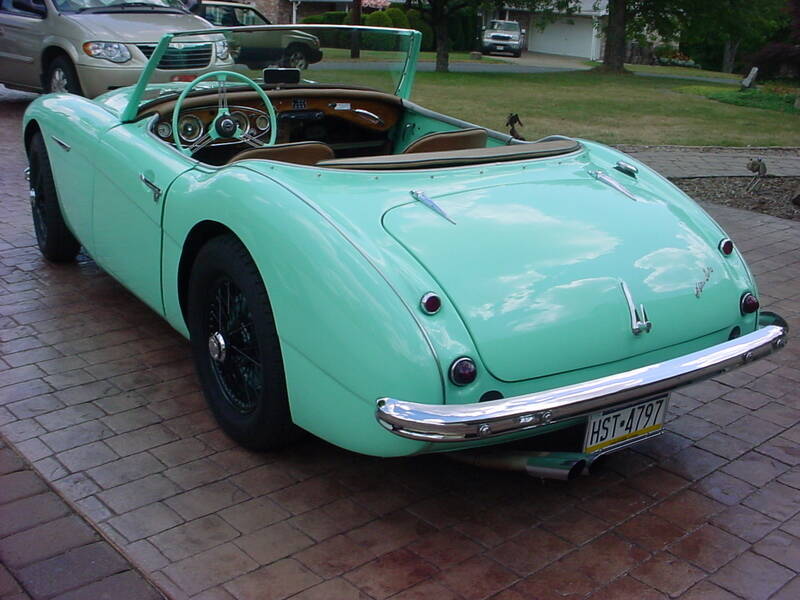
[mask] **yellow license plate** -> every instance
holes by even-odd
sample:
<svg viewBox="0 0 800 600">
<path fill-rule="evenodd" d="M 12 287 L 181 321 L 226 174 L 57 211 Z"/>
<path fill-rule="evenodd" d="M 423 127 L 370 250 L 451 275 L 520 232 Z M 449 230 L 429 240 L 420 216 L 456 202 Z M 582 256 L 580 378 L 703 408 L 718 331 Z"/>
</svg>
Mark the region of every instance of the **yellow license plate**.
<svg viewBox="0 0 800 600">
<path fill-rule="evenodd" d="M 584 452 L 588 454 L 607 451 L 618 445 L 628 443 L 636 438 L 648 436 L 662 429 L 667 405 L 668 394 L 642 402 L 638 404 L 618 409 L 612 409 L 591 415 L 588 420 L 584 443 Z"/>
</svg>

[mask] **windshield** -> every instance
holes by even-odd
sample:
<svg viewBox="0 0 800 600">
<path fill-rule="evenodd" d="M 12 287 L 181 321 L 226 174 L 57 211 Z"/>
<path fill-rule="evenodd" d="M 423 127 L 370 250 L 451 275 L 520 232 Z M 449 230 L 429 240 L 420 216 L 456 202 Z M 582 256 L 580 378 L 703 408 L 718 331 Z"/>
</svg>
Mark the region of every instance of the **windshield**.
<svg viewBox="0 0 800 600">
<path fill-rule="evenodd" d="M 231 27 L 249 25 L 266 25 L 270 23 L 253 8 L 236 6 L 214 5 L 201 5 L 201 16 L 216 26 Z"/>
<path fill-rule="evenodd" d="M 508 31 L 515 32 L 519 30 L 519 26 L 517 22 L 509 22 L 495 21 L 491 21 L 489 25 L 488 29 L 492 30 L 501 31 Z"/>
<path fill-rule="evenodd" d="M 68 13 L 84 12 L 88 11 L 95 12 L 100 12 L 104 9 L 123 11 L 127 9 L 168 9 L 177 10 L 181 12 L 186 12 L 185 6 L 182 0 L 133 0 L 129 1 L 119 0 L 53 0 L 55 7 L 59 12 Z"/>
<path fill-rule="evenodd" d="M 415 71 L 415 61 L 419 46 L 420 32 L 398 29 L 333 26 L 286 26 L 242 27 L 166 35 L 157 50 L 145 49 L 149 61 L 131 101 L 137 103 L 136 110 L 129 105 L 125 112 L 125 119 L 132 119 L 142 104 L 180 93 L 187 83 L 202 74 L 219 70 L 239 72 L 267 88 L 290 85 L 360 87 L 408 97 Z M 217 82 L 212 78 L 200 84 L 199 89 L 216 88 Z"/>
</svg>

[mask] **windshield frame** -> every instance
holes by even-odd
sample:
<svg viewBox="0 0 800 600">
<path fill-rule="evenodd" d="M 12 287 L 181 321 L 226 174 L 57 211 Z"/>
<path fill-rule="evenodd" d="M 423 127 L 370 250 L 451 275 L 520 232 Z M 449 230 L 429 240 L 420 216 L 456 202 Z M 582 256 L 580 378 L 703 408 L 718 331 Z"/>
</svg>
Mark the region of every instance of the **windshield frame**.
<svg viewBox="0 0 800 600">
<path fill-rule="evenodd" d="M 401 99 L 410 99 L 416 72 L 417 61 L 420 51 L 422 34 L 418 30 L 391 28 L 358 26 L 328 25 L 285 24 L 281 25 L 245 26 L 186 31 L 165 34 L 154 50 L 140 76 L 130 96 L 128 103 L 121 116 L 121 123 L 127 123 L 135 121 L 139 112 L 141 102 L 153 74 L 172 41 L 176 37 L 183 37 L 195 35 L 211 35 L 241 32 L 301 29 L 305 31 L 339 29 L 386 33 L 390 32 L 409 37 L 409 44 L 399 81 L 394 94 Z"/>
</svg>

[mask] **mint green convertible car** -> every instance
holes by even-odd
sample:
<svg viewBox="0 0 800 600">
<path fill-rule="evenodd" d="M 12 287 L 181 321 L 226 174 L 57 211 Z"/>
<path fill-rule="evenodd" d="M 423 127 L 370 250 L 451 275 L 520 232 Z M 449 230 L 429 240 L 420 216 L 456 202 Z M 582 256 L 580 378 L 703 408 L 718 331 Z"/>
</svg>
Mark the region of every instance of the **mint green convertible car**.
<svg viewBox="0 0 800 600">
<path fill-rule="evenodd" d="M 225 431 L 248 449 L 279 448 L 304 430 L 352 451 L 385 457 L 458 450 L 475 462 L 514 465 L 539 475 L 571 476 L 598 456 L 661 433 L 670 391 L 770 354 L 785 343 L 787 329 L 780 316 L 760 311 L 755 283 L 734 243 L 698 205 L 649 168 L 607 146 L 557 135 L 527 143 L 424 108 L 410 101 L 420 40 L 416 31 L 366 28 L 271 26 L 235 28 L 238 44 L 265 31 L 296 37 L 300 30 L 319 39 L 323 59 L 302 72 L 271 65 L 266 51 L 263 69 L 253 69 L 252 60 L 187 80 L 164 83 L 162 58 L 192 51 L 192 34 L 167 35 L 156 48 L 137 85 L 89 99 L 67 94 L 44 95 L 31 104 L 24 117 L 24 138 L 30 161 L 31 202 L 38 243 L 47 260 L 70 261 L 82 246 L 93 259 L 190 340 L 194 362 L 209 405 Z M 522 438 L 550 444 L 520 460 Z"/>
</svg>

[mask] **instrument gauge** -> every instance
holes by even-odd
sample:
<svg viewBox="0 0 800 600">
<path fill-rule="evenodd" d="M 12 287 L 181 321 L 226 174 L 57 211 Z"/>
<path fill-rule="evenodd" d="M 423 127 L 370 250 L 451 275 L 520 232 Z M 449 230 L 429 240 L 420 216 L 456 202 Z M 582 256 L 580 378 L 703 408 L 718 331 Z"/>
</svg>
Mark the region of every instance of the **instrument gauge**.
<svg viewBox="0 0 800 600">
<path fill-rule="evenodd" d="M 270 127 L 270 121 L 268 117 L 264 115 L 259 115 L 257 118 L 255 123 L 257 128 L 261 131 L 267 131 Z"/>
<path fill-rule="evenodd" d="M 246 114 L 239 111 L 235 111 L 230 113 L 230 115 L 236 122 L 239 129 L 241 130 L 242 134 L 246 134 L 250 128 L 250 122 Z"/>
<path fill-rule="evenodd" d="M 156 128 L 156 132 L 159 137 L 163 139 L 167 139 L 171 137 L 172 133 L 172 128 L 170 124 L 166 121 L 162 121 L 157 124 Z"/>
<path fill-rule="evenodd" d="M 180 119 L 178 127 L 178 132 L 182 140 L 186 142 L 193 142 L 197 140 L 202 136 L 204 128 L 201 120 L 196 115 L 186 115 Z"/>
</svg>

